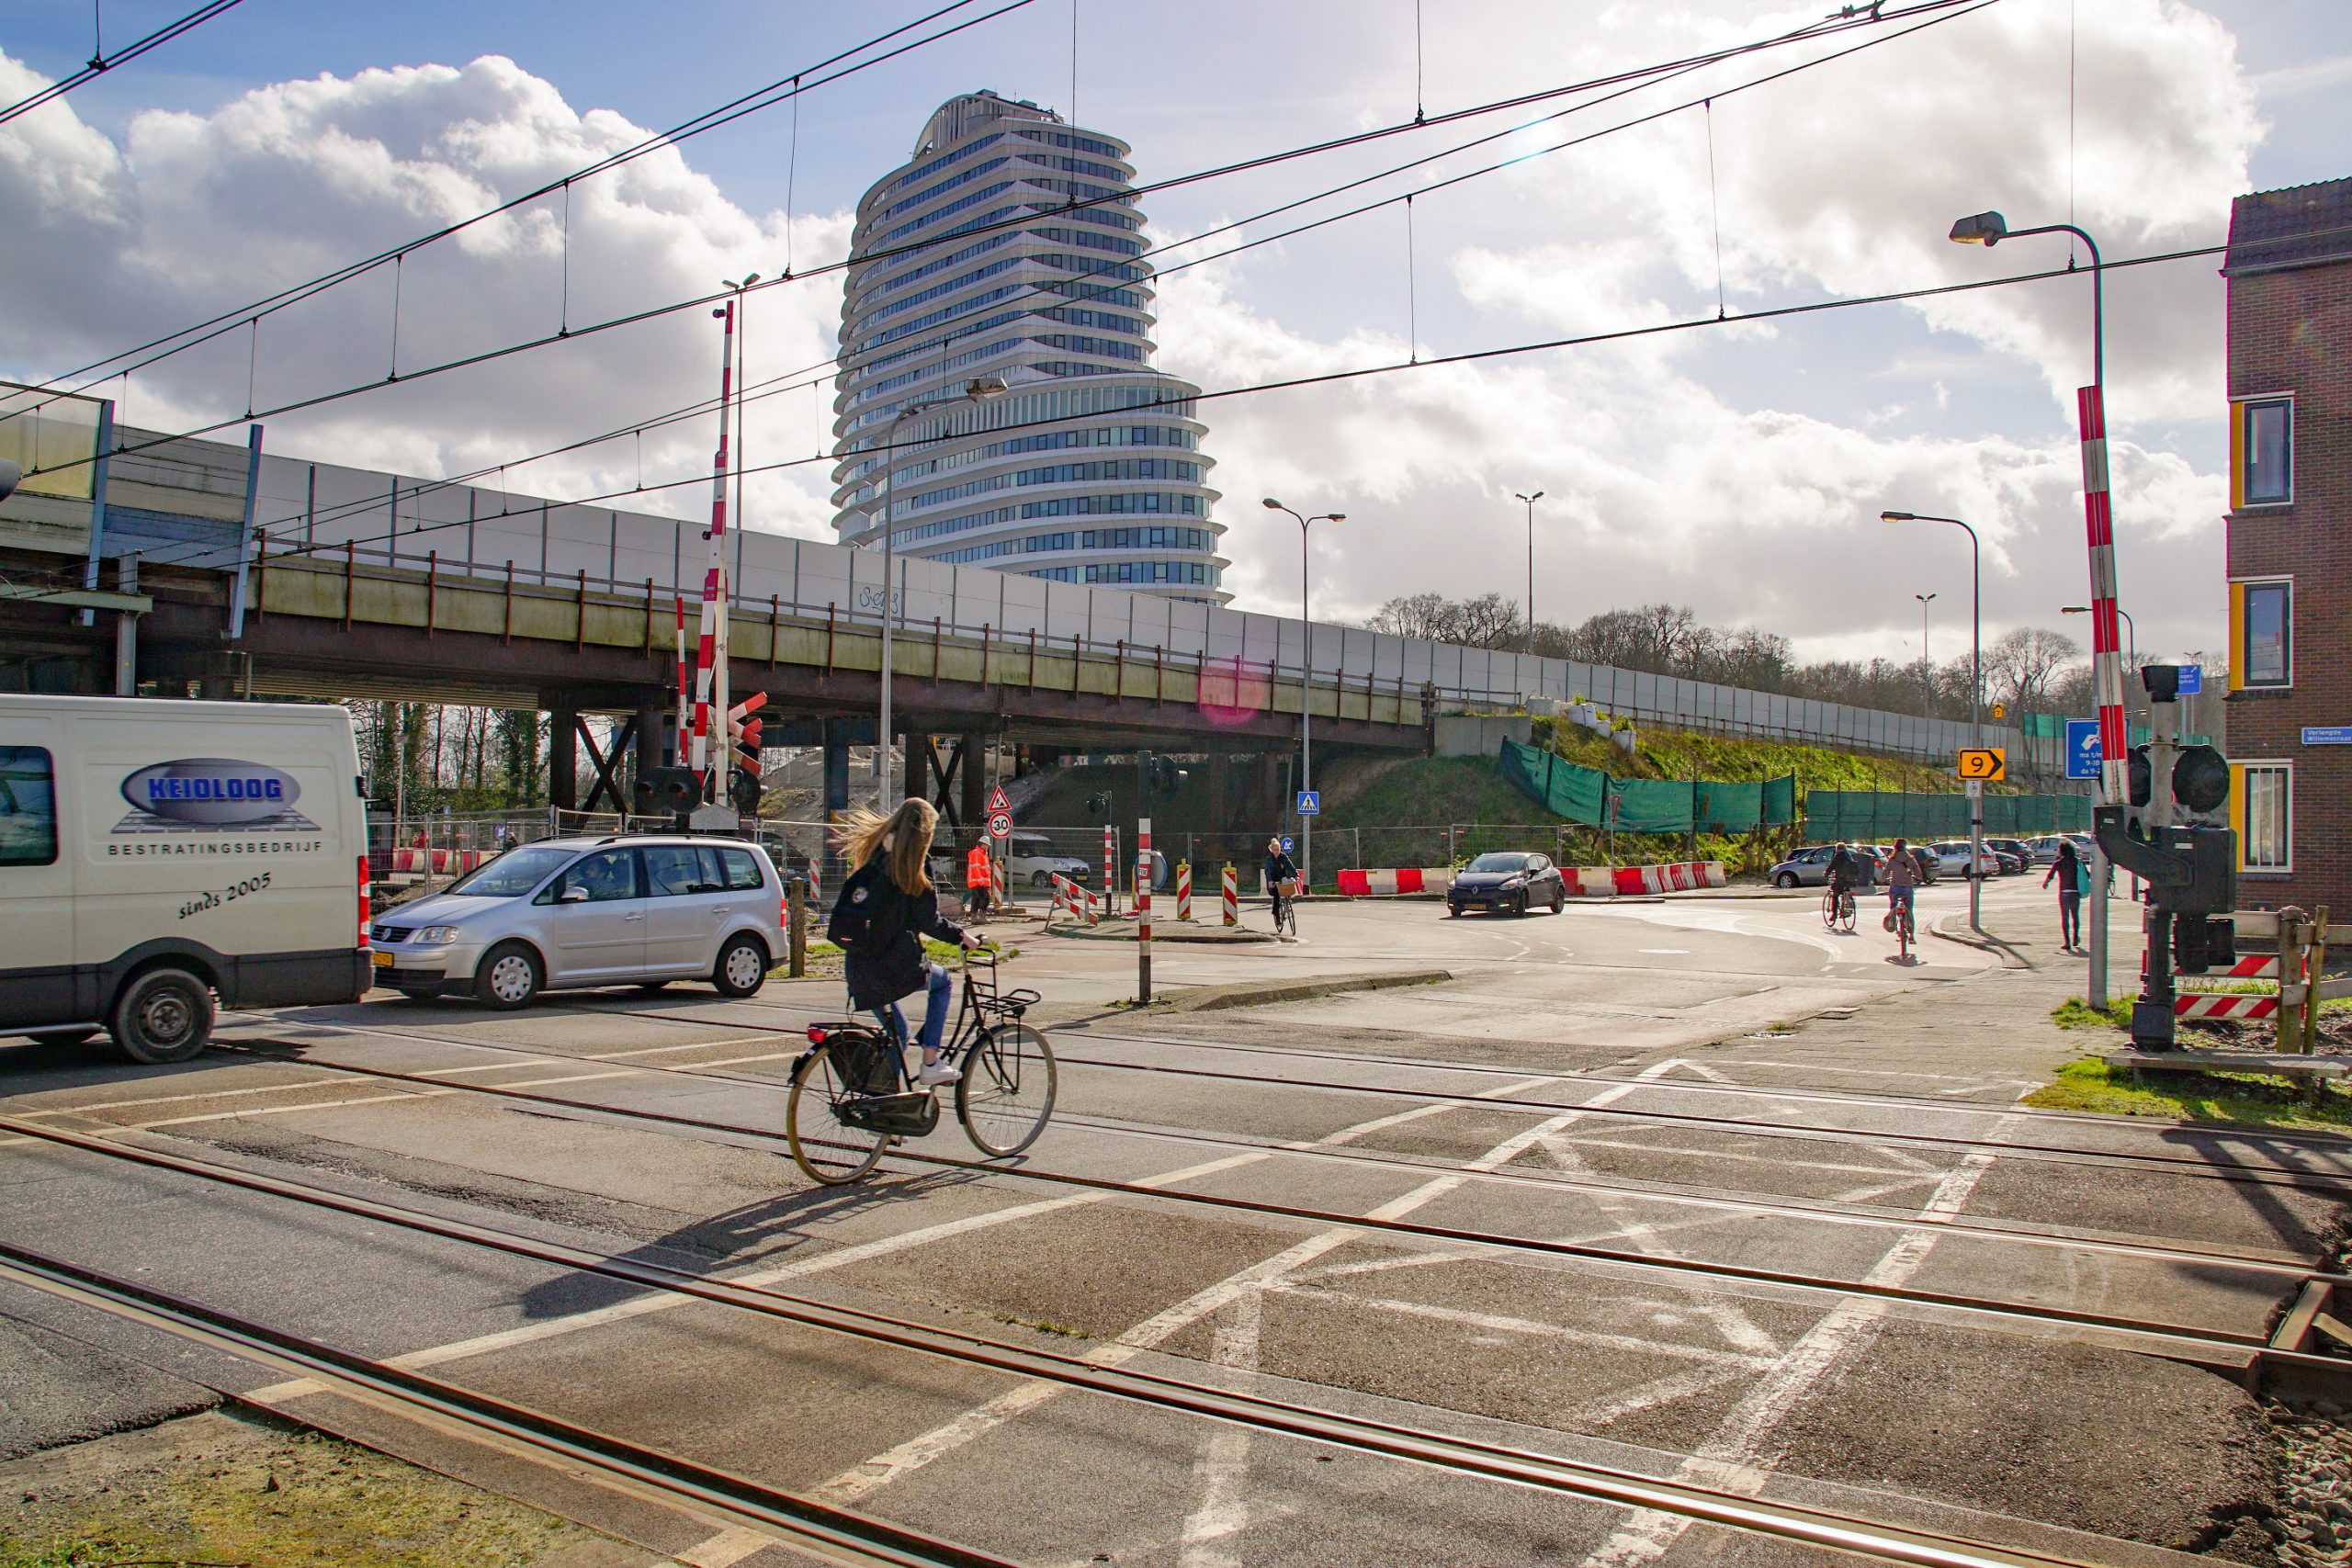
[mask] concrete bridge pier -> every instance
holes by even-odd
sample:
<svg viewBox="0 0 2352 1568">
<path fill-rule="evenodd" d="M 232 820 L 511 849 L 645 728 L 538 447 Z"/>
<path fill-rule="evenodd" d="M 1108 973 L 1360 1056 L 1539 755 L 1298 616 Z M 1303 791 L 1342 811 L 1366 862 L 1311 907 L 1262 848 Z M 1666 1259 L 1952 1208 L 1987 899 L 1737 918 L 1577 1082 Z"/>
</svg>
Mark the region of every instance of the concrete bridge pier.
<svg viewBox="0 0 2352 1568">
<path fill-rule="evenodd" d="M 558 810 L 578 810 L 578 724 L 580 710 L 576 704 L 560 698 L 550 704 L 548 784 L 549 806 Z"/>
</svg>

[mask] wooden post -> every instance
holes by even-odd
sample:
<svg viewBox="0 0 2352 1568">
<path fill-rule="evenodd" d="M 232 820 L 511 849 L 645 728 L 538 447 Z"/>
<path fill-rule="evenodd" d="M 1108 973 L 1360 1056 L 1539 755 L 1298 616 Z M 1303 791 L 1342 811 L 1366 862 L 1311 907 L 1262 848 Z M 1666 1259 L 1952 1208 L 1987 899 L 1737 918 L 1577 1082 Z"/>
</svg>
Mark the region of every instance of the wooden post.
<svg viewBox="0 0 2352 1568">
<path fill-rule="evenodd" d="M 2309 931 L 2309 947 L 2304 967 L 2306 981 L 2303 1014 L 2303 1050 L 2306 1055 L 2315 1053 L 2321 1004 L 2321 984 L 2324 973 L 2327 936 L 2328 908 L 2323 905 L 2314 909 Z"/>
</svg>

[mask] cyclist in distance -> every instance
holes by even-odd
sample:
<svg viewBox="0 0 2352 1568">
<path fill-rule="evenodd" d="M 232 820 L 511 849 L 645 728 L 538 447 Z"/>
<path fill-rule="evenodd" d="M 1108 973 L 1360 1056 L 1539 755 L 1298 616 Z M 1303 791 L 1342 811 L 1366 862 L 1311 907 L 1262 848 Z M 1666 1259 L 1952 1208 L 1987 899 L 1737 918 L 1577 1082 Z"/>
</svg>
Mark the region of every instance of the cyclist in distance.
<svg viewBox="0 0 2352 1568">
<path fill-rule="evenodd" d="M 1275 908 L 1278 926 L 1284 896 L 1283 891 L 1283 884 L 1295 884 L 1300 874 L 1297 866 L 1284 848 L 1280 836 L 1269 838 L 1262 869 L 1264 881 Z"/>
<path fill-rule="evenodd" d="M 1896 838 L 1887 863 L 1887 875 L 1889 902 L 1888 929 L 1893 931 L 1898 919 L 1915 920 L 1915 897 L 1921 873 L 1919 864 L 1904 838 Z"/>
<path fill-rule="evenodd" d="M 1827 884 L 1834 900 L 1851 891 L 1855 885 L 1860 872 L 1858 858 L 1853 852 L 1849 844 L 1840 842 L 1830 858 L 1827 867 Z"/>
<path fill-rule="evenodd" d="M 926 1089 L 955 1083 L 961 1075 L 956 1068 L 940 1064 L 941 1042 L 953 1003 L 954 985 L 946 970 L 924 957 L 921 938 L 926 935 L 972 951 L 981 940 L 944 918 L 925 863 L 937 820 L 937 810 L 927 801 L 910 797 L 887 817 L 862 807 L 851 810 L 839 831 L 845 856 L 854 869 L 842 884 L 827 932 L 844 950 L 846 978 L 852 1008 L 869 1010 L 901 1046 L 908 1030 L 899 1001 L 919 990 L 926 992 L 926 1009 L 919 1037 L 923 1063 L 918 1080 Z"/>
</svg>

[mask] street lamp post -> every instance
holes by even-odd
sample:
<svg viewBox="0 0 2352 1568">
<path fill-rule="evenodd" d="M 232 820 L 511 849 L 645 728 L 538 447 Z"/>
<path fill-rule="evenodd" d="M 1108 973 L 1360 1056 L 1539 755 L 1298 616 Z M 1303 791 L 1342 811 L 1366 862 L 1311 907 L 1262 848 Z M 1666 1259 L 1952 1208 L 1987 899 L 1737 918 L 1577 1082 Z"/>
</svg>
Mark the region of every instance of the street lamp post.
<svg viewBox="0 0 2352 1568">
<path fill-rule="evenodd" d="M 876 809 L 887 815 L 892 808 L 893 640 L 899 607 L 895 571 L 894 531 L 891 517 L 894 447 L 899 430 L 909 419 L 964 402 L 979 403 L 1005 390 L 1005 383 L 998 377 L 973 378 L 960 398 L 940 399 L 901 409 L 886 429 L 881 444 L 882 476 L 876 510 L 882 525 L 885 577 L 880 646 L 878 724 L 876 747 Z"/>
<path fill-rule="evenodd" d="M 1915 593 L 1915 597 L 1922 605 L 1922 657 L 1923 719 L 1932 721 L 1932 666 L 1929 641 L 1929 618 L 1928 607 L 1939 594 L 1932 592 L 1924 594 Z"/>
<path fill-rule="evenodd" d="M 1310 738 L 1312 650 L 1312 626 L 1309 609 L 1309 570 L 1308 540 L 1311 523 L 1317 521 L 1344 521 L 1345 514 L 1337 513 L 1308 517 L 1284 505 L 1273 497 L 1265 497 L 1262 503 L 1268 509 L 1283 512 L 1296 520 L 1301 527 L 1302 596 L 1301 758 L 1297 788 L 1302 793 L 1312 789 Z M 1303 887 L 1311 886 L 1311 850 L 1312 815 L 1301 816 L 1299 864 Z"/>
<path fill-rule="evenodd" d="M 1544 496 L 1545 491 L 1539 490 L 1532 494 L 1514 492 L 1515 496 L 1526 504 L 1527 517 L 1527 651 L 1532 654 L 1535 626 L 1532 597 L 1533 581 L 1533 503 Z"/>
<path fill-rule="evenodd" d="M 2010 231 L 2002 213 L 1987 211 L 1957 220 L 1948 233 L 1952 242 L 1993 246 L 2006 239 L 2063 232 L 2081 241 L 2089 253 L 2093 296 L 2093 382 L 2078 397 L 2084 453 L 2086 516 L 2092 600 L 2094 670 L 2102 741 L 2101 799 L 2109 806 L 2125 804 L 2128 730 L 2124 711 L 2124 678 L 2117 631 L 2117 592 L 2105 433 L 2103 266 L 2098 244 L 2089 232 L 2069 222 Z M 2093 888 L 2086 992 L 2089 1006 L 2102 1010 L 2108 1005 L 2109 906 L 2113 869 L 2094 838 Z"/>
<path fill-rule="evenodd" d="M 1971 728 L 1973 743 L 1981 748 L 1984 742 L 1981 714 L 1983 686 L 1981 651 L 1981 542 L 1973 526 L 1961 519 L 1891 510 L 1881 513 L 1882 522 L 1894 523 L 1922 521 L 1950 524 L 1962 528 L 1970 536 L 1972 550 L 1972 655 Z M 1969 871 L 1970 927 L 1981 933 L 1981 878 L 1978 874 L 1984 827 L 1981 784 L 1971 802 L 1971 860 Z"/>
</svg>

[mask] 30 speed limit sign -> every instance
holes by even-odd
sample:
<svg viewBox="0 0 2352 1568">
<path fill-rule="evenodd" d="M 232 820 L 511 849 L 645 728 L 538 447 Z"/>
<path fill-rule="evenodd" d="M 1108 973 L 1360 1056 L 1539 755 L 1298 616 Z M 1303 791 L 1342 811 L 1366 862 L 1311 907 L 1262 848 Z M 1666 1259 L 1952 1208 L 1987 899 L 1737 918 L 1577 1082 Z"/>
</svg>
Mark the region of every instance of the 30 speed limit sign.
<svg viewBox="0 0 2352 1568">
<path fill-rule="evenodd" d="M 987 823 L 988 831 L 990 837 L 1000 840 L 1008 839 L 1012 829 L 1012 821 L 1008 812 L 998 811 L 989 813 Z"/>
<path fill-rule="evenodd" d="M 1999 748 L 1969 748 L 1958 751 L 1957 775 L 1963 780 L 1984 782 L 2000 782 L 2006 779 L 2006 751 Z"/>
</svg>

